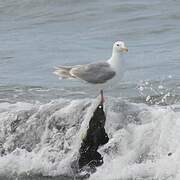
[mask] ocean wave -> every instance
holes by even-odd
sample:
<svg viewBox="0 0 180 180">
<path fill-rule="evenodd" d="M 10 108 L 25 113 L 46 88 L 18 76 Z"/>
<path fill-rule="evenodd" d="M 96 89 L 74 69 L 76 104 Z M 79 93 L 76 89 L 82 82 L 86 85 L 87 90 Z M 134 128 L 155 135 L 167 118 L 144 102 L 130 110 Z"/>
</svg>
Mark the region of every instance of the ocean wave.
<svg viewBox="0 0 180 180">
<path fill-rule="evenodd" d="M 34 103 L 21 102 L 11 103 L 5 102 L 0 104 L 0 150 L 1 154 L 0 161 L 0 176 L 11 176 L 34 175 L 41 174 L 45 176 L 55 176 L 67 174 L 73 177 L 73 172 L 71 166 L 72 162 L 78 158 L 78 152 L 82 139 L 86 132 L 89 121 L 98 103 L 98 99 L 80 99 L 76 100 L 64 99 L 59 99 L 46 103 Z M 104 157 L 104 163 L 91 177 L 91 179 L 122 179 L 145 178 L 149 177 L 156 178 L 178 177 L 179 163 L 179 132 L 180 127 L 179 118 L 180 117 L 179 104 L 175 104 L 172 106 L 156 106 L 158 105 L 149 106 L 142 103 L 132 103 L 121 99 L 109 98 L 105 106 L 106 117 L 107 117 L 105 128 L 110 139 L 108 143 L 100 148 L 99 151 Z"/>
</svg>

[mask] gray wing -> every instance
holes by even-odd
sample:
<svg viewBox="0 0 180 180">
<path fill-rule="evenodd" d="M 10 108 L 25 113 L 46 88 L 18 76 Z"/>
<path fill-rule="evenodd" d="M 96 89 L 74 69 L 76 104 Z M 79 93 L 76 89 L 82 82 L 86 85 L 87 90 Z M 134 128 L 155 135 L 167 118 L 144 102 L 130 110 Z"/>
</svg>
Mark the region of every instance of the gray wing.
<svg viewBox="0 0 180 180">
<path fill-rule="evenodd" d="M 96 84 L 100 83 L 104 83 L 109 80 L 113 78 L 114 77 L 116 73 L 115 72 L 110 66 L 108 63 L 104 62 L 98 62 L 100 63 L 96 63 L 84 65 L 79 65 L 74 67 L 70 70 L 70 74 L 75 77 L 81 79 L 90 83 Z"/>
</svg>

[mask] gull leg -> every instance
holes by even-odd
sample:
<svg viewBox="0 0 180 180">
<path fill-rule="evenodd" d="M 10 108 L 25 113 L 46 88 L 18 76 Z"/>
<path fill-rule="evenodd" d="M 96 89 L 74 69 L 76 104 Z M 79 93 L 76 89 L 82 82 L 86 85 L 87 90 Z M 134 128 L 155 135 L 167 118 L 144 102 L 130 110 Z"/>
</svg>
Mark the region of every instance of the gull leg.
<svg viewBox="0 0 180 180">
<path fill-rule="evenodd" d="M 105 101 L 103 94 L 103 90 L 100 90 L 101 98 L 101 103 L 102 105 Z"/>
</svg>

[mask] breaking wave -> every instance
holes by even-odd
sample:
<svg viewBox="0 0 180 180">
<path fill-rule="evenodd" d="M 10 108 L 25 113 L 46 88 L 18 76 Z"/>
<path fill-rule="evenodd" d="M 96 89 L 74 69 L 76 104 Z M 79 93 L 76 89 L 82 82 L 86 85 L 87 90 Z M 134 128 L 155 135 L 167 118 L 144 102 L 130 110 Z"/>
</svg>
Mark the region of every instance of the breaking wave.
<svg viewBox="0 0 180 180">
<path fill-rule="evenodd" d="M 73 171 L 71 167 L 72 162 L 78 158 L 78 151 L 82 140 L 86 133 L 89 121 L 99 101 L 98 99 L 80 99 L 76 100 L 64 99 L 59 99 L 46 103 L 35 102 L 37 103 L 19 102 L 14 103 L 6 102 L 0 102 L 0 109 L 0 177 L 11 177 L 25 175 L 34 175 L 41 174 L 44 176 L 51 176 L 68 175 L 73 177 Z M 167 179 L 165 178 L 179 179 L 180 159 L 180 104 L 175 104 L 166 106 L 154 105 L 149 106 L 143 103 L 134 103 L 118 98 L 109 97 L 105 106 L 106 117 L 107 117 L 105 128 L 110 139 L 108 143 L 100 148 L 99 151 L 104 157 L 104 164 L 100 167 L 98 167 L 96 172 L 91 175 L 90 179 L 121 179 L 148 178 Z"/>
</svg>

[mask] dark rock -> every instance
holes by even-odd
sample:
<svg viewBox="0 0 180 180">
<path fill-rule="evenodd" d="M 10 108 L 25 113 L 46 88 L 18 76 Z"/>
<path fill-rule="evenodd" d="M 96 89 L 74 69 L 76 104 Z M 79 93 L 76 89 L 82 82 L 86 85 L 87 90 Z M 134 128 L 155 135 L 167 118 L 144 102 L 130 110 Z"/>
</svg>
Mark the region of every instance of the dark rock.
<svg viewBox="0 0 180 180">
<path fill-rule="evenodd" d="M 171 151 L 169 154 L 168 152 L 168 156 L 171 156 L 172 155 Z"/>
<path fill-rule="evenodd" d="M 86 137 L 84 138 L 79 151 L 80 157 L 78 162 L 79 166 L 79 169 L 81 169 L 85 166 L 89 166 L 91 170 L 91 172 L 93 172 L 97 169 L 95 167 L 99 166 L 103 164 L 103 158 L 99 152 L 97 152 L 99 146 L 107 143 L 109 139 L 104 127 L 105 125 L 106 117 L 103 109 L 103 105 L 101 103 L 96 109 L 89 123 L 89 128 L 88 128 Z"/>
</svg>

